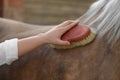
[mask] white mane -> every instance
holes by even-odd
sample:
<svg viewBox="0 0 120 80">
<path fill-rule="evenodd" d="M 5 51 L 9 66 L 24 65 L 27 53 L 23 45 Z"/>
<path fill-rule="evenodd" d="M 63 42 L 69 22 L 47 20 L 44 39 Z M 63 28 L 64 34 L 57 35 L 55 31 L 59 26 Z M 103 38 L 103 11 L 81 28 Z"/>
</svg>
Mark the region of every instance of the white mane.
<svg viewBox="0 0 120 80">
<path fill-rule="evenodd" d="M 110 43 L 113 44 L 119 39 L 120 39 L 120 0 L 99 0 L 94 3 L 93 4 L 87 12 L 79 19 L 81 24 L 85 24 L 90 25 L 90 27 L 95 29 L 100 35 L 102 38 L 105 34 L 106 36 L 106 38 L 109 45 Z"/>
</svg>

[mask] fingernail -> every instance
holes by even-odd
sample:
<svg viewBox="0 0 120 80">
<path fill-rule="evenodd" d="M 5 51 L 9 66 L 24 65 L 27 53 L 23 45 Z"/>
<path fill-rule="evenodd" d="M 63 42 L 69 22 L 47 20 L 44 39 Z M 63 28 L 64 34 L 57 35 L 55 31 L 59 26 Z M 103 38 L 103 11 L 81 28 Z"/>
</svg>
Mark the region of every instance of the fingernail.
<svg viewBox="0 0 120 80">
<path fill-rule="evenodd" d="M 75 21 L 75 23 L 79 23 L 79 21 Z"/>
<path fill-rule="evenodd" d="M 73 24 L 78 24 L 80 22 L 74 21 Z"/>
<path fill-rule="evenodd" d="M 79 19 L 78 19 L 76 20 L 75 21 L 75 22 L 79 22 Z"/>
</svg>

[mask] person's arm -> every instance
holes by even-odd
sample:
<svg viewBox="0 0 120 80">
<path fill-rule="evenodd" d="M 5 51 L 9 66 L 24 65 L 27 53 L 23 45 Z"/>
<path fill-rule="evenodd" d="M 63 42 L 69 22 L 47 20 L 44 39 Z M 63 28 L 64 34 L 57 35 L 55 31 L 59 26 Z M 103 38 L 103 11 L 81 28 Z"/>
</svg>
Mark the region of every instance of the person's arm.
<svg viewBox="0 0 120 80">
<path fill-rule="evenodd" d="M 49 43 L 48 44 L 50 43 L 51 44 L 65 45 L 69 45 L 70 43 L 71 42 L 61 40 L 61 36 L 68 30 L 77 24 L 78 24 L 78 22 L 72 21 L 66 21 L 64 22 L 59 25 L 58 25 L 52 29 L 45 33 L 42 33 L 35 36 L 27 37 L 29 38 L 20 39 L 18 42 L 18 55 L 21 56 L 32 50 L 37 47 L 41 45 Z"/>
<path fill-rule="evenodd" d="M 61 24 L 56 26 L 47 32 L 45 33 L 41 33 L 37 35 L 21 39 L 14 38 L 14 39 L 7 40 L 4 42 L 0 43 L 0 65 L 6 64 L 10 64 L 14 61 L 18 59 L 18 57 L 19 57 L 27 53 L 35 48 L 44 44 L 52 44 L 65 45 L 69 45 L 70 43 L 71 42 L 61 40 L 61 36 L 68 30 L 73 27 L 73 26 L 78 24 L 78 22 L 72 21 L 66 21 L 62 23 Z"/>
<path fill-rule="evenodd" d="M 0 43 L 0 65 L 6 64 L 10 64 L 14 61 L 18 59 L 18 39 L 16 38 L 12 39 L 3 41 L 5 42 Z"/>
</svg>

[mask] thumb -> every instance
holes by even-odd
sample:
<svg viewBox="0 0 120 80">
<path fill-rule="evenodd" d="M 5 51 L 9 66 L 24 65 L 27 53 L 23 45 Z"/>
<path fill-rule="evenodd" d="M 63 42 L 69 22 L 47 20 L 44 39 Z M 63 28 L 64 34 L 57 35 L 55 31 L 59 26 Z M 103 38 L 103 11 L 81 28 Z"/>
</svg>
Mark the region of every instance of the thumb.
<svg viewBox="0 0 120 80">
<path fill-rule="evenodd" d="M 58 40 L 58 45 L 64 45 L 62 46 L 66 45 L 70 45 L 70 42 L 68 41 Z"/>
</svg>

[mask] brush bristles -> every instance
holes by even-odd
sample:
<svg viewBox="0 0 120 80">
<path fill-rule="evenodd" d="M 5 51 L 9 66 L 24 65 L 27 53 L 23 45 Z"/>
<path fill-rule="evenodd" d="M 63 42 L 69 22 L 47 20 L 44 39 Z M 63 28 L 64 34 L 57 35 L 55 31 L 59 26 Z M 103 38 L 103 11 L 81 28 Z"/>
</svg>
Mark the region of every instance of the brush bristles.
<svg viewBox="0 0 120 80">
<path fill-rule="evenodd" d="M 54 45 L 50 45 L 54 48 L 59 49 L 68 49 L 80 46 L 84 46 L 91 42 L 95 39 L 96 33 L 95 31 L 91 30 L 90 34 L 84 39 L 79 41 L 73 42 L 68 46 Z"/>
</svg>

